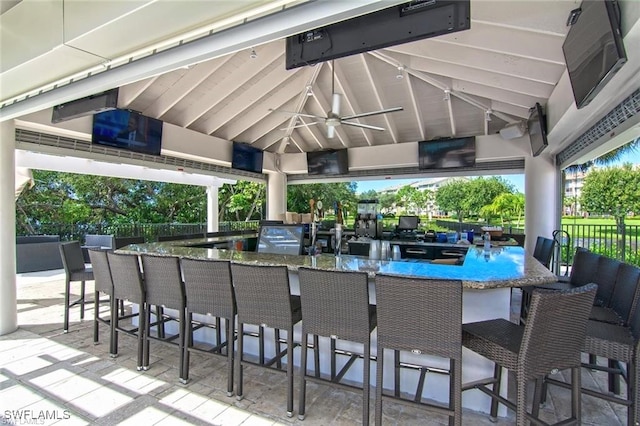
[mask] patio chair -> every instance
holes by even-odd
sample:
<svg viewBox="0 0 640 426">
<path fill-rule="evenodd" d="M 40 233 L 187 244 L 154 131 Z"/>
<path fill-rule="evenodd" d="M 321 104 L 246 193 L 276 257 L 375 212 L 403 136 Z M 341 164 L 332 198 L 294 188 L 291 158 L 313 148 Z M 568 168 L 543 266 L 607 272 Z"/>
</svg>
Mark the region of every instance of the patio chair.
<svg viewBox="0 0 640 426">
<path fill-rule="evenodd" d="M 375 306 L 369 304 L 368 277 L 366 273 L 355 272 L 327 271 L 305 268 L 299 268 L 298 272 L 303 316 L 302 331 L 299 407 L 298 419 L 304 419 L 306 412 L 306 381 L 311 380 L 336 386 L 347 386 L 340 383 L 343 377 L 356 360 L 363 359 L 362 378 L 362 422 L 365 426 L 369 421 L 370 369 L 370 334 L 376 326 Z M 328 379 L 320 379 L 319 346 L 318 336 L 329 337 L 331 348 L 331 373 Z M 342 369 L 336 374 L 336 343 L 337 339 L 345 341 L 354 342 L 364 345 L 362 354 L 340 351 L 349 357 Z M 315 369 L 315 377 L 307 376 L 307 346 L 309 333 L 314 335 L 313 351 L 316 356 Z"/>
<path fill-rule="evenodd" d="M 81 246 L 79 241 L 61 242 L 59 248 L 63 265 L 65 272 L 65 306 L 63 328 L 63 332 L 67 334 L 69 327 L 69 312 L 71 307 L 80 304 L 80 319 L 84 320 L 86 281 L 94 281 L 93 269 L 85 265 Z M 80 282 L 80 297 L 74 301 L 70 301 L 71 282 Z"/>
<path fill-rule="evenodd" d="M 247 364 L 270 368 L 275 364 L 279 369 L 282 362 L 282 358 L 286 357 L 287 391 L 287 417 L 293 416 L 293 391 L 294 369 L 293 350 L 295 346 L 293 338 L 293 326 L 302 319 L 300 297 L 291 295 L 287 266 L 270 266 L 239 264 L 231 263 L 232 278 L 235 290 L 237 307 L 237 329 L 238 339 L 236 363 L 237 387 L 236 395 L 238 400 L 243 399 L 243 365 Z M 250 362 L 243 357 L 244 330 L 245 324 L 258 325 L 259 351 L 259 357 L 258 362 Z M 264 327 L 274 328 L 275 344 L 275 356 L 269 360 L 265 360 L 264 345 Z M 287 334 L 285 351 L 280 350 L 279 330 L 285 330 Z"/>
<path fill-rule="evenodd" d="M 185 381 L 189 381 L 189 374 L 190 352 L 195 351 L 202 353 L 212 354 L 225 356 L 227 360 L 227 396 L 233 396 L 233 372 L 235 329 L 235 321 L 237 310 L 229 261 L 181 259 L 181 263 L 184 279 L 186 298 L 186 314 L 183 377 Z M 207 320 L 212 319 L 216 333 L 216 345 L 209 349 L 202 349 L 194 343 L 194 332 L 198 329 L 204 327 L 211 327 L 211 321 L 194 320 L 194 313 L 206 316 Z M 222 339 L 221 319 L 225 320 L 226 326 L 225 339 Z"/>
<path fill-rule="evenodd" d="M 516 425 L 524 426 L 527 420 L 539 421 L 538 416 L 544 377 L 553 371 L 571 369 L 571 387 L 572 393 L 571 418 L 562 422 L 580 424 L 581 412 L 580 389 L 581 352 L 585 344 L 588 317 L 595 297 L 597 287 L 594 283 L 564 291 L 535 289 L 532 294 L 529 317 L 525 325 L 517 325 L 504 319 L 497 319 L 465 324 L 463 326 L 463 346 L 495 362 L 494 377 L 475 382 L 463 387 L 463 391 L 477 388 L 491 397 L 491 417 L 496 418 L 499 402 L 516 412 Z M 514 372 L 517 386 L 515 404 L 500 395 L 502 367 Z M 536 380 L 536 384 L 531 415 L 526 411 L 527 382 L 531 380 Z"/>
<path fill-rule="evenodd" d="M 391 399 L 449 415 L 449 425 L 460 425 L 462 420 L 461 395 L 462 365 L 462 282 L 453 280 L 413 279 L 380 274 L 376 276 L 377 330 L 376 395 L 376 425 L 382 425 L 382 404 L 384 399 Z M 429 371 L 428 360 L 421 361 L 421 366 L 411 366 L 420 370 L 420 376 L 413 400 L 400 399 L 400 368 L 408 365 L 400 363 L 400 351 L 418 356 L 430 355 L 449 359 L 449 400 L 447 406 L 425 402 L 422 397 L 426 376 Z M 391 349 L 394 353 L 395 375 L 393 395 L 384 394 L 384 349 Z"/>
</svg>

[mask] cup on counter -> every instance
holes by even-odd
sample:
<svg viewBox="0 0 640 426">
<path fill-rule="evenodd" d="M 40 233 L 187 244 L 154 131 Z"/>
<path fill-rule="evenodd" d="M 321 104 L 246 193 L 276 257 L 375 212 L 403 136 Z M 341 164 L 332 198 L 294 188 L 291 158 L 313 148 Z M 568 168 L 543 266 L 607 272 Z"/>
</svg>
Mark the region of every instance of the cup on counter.
<svg viewBox="0 0 640 426">
<path fill-rule="evenodd" d="M 401 260 L 401 255 L 400 246 L 398 245 L 393 245 L 392 250 L 392 260 L 399 261 L 397 260 Z"/>
<path fill-rule="evenodd" d="M 391 256 L 391 251 L 390 242 L 385 240 L 386 241 L 381 241 L 381 260 L 388 260 Z"/>
<path fill-rule="evenodd" d="M 381 252 L 380 245 L 380 241 L 378 240 L 372 240 L 370 241 L 369 254 L 369 259 L 374 260 L 379 260 L 380 258 L 380 250 Z"/>
</svg>

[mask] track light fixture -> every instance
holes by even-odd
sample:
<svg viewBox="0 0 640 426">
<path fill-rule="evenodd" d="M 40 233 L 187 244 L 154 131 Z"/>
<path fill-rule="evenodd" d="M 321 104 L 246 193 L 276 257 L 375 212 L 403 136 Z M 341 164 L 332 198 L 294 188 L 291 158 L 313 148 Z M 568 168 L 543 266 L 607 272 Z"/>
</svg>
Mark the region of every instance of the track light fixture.
<svg viewBox="0 0 640 426">
<path fill-rule="evenodd" d="M 444 91 L 444 95 L 443 100 L 444 101 L 448 102 L 450 99 L 450 91 L 449 89 L 445 89 Z"/>
<path fill-rule="evenodd" d="M 404 77 L 405 66 L 401 65 L 397 67 L 398 73 L 396 76 L 397 79 L 403 79 Z"/>
<path fill-rule="evenodd" d="M 490 109 L 489 109 L 485 111 L 485 121 L 489 122 L 490 121 L 492 120 L 491 115 L 494 112 Z"/>
<path fill-rule="evenodd" d="M 312 86 L 311 85 L 307 85 L 306 88 L 306 96 L 310 97 L 313 96 Z"/>
<path fill-rule="evenodd" d="M 252 49 L 249 56 L 252 59 L 256 59 L 258 56 L 255 50 L 255 49 L 252 48 Z"/>
</svg>

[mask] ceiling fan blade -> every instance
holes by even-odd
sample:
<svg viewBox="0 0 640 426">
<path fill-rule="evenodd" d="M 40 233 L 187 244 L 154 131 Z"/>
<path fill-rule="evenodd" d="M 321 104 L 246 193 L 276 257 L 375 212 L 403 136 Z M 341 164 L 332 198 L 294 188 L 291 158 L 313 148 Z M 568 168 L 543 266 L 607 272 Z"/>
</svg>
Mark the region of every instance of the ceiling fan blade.
<svg viewBox="0 0 640 426">
<path fill-rule="evenodd" d="M 334 116 L 339 116 L 340 114 L 341 99 L 341 95 L 337 93 L 333 93 L 332 97 L 332 101 L 331 112 Z"/>
<path fill-rule="evenodd" d="M 348 125 L 350 126 L 364 128 L 374 130 L 383 131 L 387 130 L 384 128 L 370 125 L 345 121 L 341 121 L 341 124 Z"/>
<path fill-rule="evenodd" d="M 289 114 L 297 116 L 301 116 L 311 118 L 324 119 L 325 117 L 309 114 L 299 112 L 287 111 L 283 110 L 273 109 L 270 108 L 269 111 L 282 113 Z"/>
<path fill-rule="evenodd" d="M 305 127 L 318 124 L 318 122 L 309 122 L 311 123 L 307 123 L 299 124 L 294 126 L 278 129 L 281 130 L 285 130 L 294 129 L 298 128 Z"/>
<path fill-rule="evenodd" d="M 330 138 L 334 138 L 335 136 L 335 127 L 333 126 L 329 126 L 327 129 L 327 137 Z"/>
<path fill-rule="evenodd" d="M 359 118 L 376 115 L 388 113 L 392 112 L 401 111 L 403 110 L 403 107 L 392 107 L 394 108 L 382 109 L 384 110 L 375 111 L 348 116 L 342 117 L 342 120 L 345 120 Z"/>
</svg>

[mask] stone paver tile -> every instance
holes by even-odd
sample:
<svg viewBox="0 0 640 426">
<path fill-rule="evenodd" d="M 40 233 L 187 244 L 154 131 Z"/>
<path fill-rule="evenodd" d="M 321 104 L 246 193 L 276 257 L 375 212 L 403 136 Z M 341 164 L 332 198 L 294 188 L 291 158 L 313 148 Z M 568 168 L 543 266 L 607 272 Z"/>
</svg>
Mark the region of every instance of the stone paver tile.
<svg viewBox="0 0 640 426">
<path fill-rule="evenodd" d="M 19 410 L 45 398 L 43 396 L 35 392 L 27 387 L 20 384 L 16 384 L 0 391 L 0 396 L 1 406 L 6 410 Z"/>
<path fill-rule="evenodd" d="M 239 425 L 246 421 L 251 415 L 251 413 L 247 411 L 234 407 L 230 407 L 224 411 L 216 417 L 215 417 L 213 421 L 214 423 L 229 426 Z"/>
<path fill-rule="evenodd" d="M 69 380 L 77 374 L 64 368 L 58 368 L 48 373 L 42 374 L 32 378 L 28 381 L 35 385 L 42 388 L 46 388 L 56 383 L 60 382 L 64 380 Z"/>
<path fill-rule="evenodd" d="M 108 415 L 116 410 L 120 407 L 134 400 L 130 397 L 107 386 L 101 386 L 101 387 L 72 400 L 70 404 L 83 410 L 93 416 L 97 418 Z"/>
<path fill-rule="evenodd" d="M 128 426 L 151 425 L 156 424 L 166 418 L 171 414 L 156 407 L 149 406 L 134 414 L 125 420 L 116 424 L 123 426 Z"/>
<path fill-rule="evenodd" d="M 76 375 L 73 375 L 72 377 L 43 387 L 46 391 L 65 401 L 71 401 L 81 396 L 91 392 L 101 387 L 101 384 L 93 380 Z"/>
</svg>

